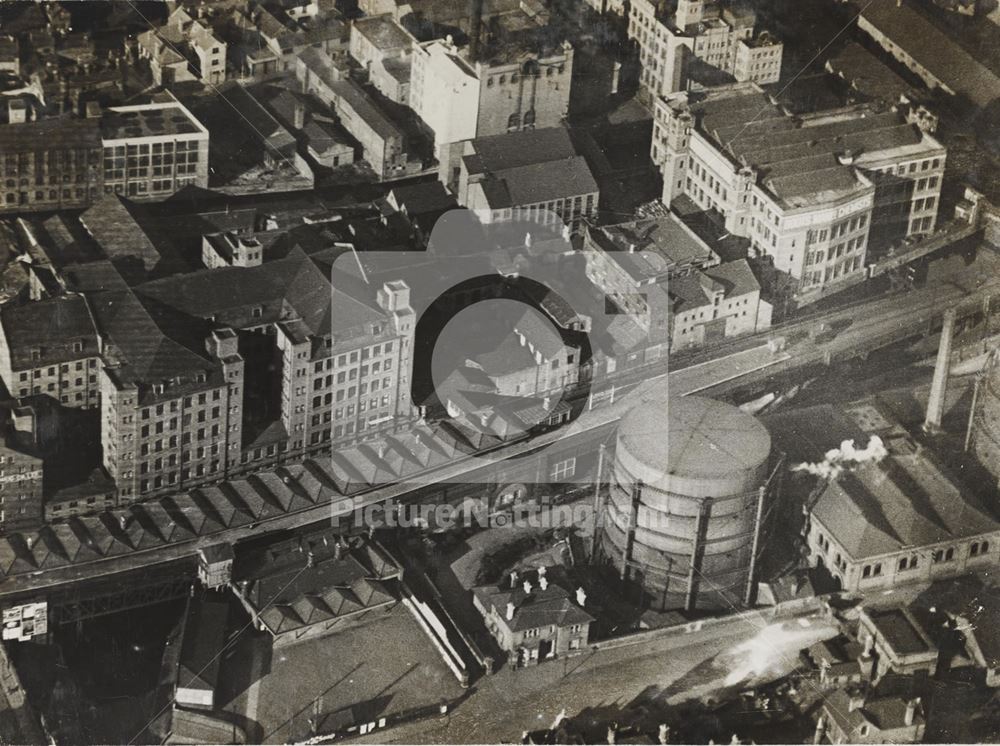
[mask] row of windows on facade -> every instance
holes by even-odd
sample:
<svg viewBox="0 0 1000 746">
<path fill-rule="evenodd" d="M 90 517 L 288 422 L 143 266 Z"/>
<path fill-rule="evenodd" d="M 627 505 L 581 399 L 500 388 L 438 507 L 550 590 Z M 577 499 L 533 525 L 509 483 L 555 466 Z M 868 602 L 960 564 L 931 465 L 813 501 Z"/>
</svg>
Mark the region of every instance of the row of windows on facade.
<svg viewBox="0 0 1000 746">
<path fill-rule="evenodd" d="M 50 377 L 56 375 L 56 369 L 54 365 L 47 368 L 47 373 L 43 373 L 44 368 L 32 369 L 30 377 L 34 379 L 42 378 L 44 376 Z M 29 374 L 26 370 L 19 373 L 19 381 L 23 383 L 29 381 Z M 59 371 L 61 375 L 65 375 L 70 372 L 68 363 L 59 365 Z M 84 367 L 82 361 L 75 362 L 75 371 L 83 371 Z M 96 367 L 96 360 L 91 360 L 88 367 L 92 369 Z M 68 385 L 66 380 L 62 380 L 63 385 Z M 91 374 L 91 380 L 93 380 L 96 374 Z M 77 378 L 78 384 L 81 379 Z"/>
<path fill-rule="evenodd" d="M 907 175 L 940 168 L 942 164 L 942 159 L 938 157 L 917 161 L 913 161 L 880 168 L 875 170 L 877 173 L 901 175 Z M 935 186 L 937 182 L 937 177 L 932 177 Z"/>
<path fill-rule="evenodd" d="M 487 87 L 493 87 L 495 84 L 500 85 L 504 85 L 508 83 L 515 84 L 519 82 L 520 78 L 518 72 L 514 72 L 509 75 L 505 74 L 501 74 L 498 76 L 489 76 L 487 79 Z M 522 73 L 524 77 L 539 77 L 541 74 L 538 64 L 533 61 L 527 61 L 522 67 Z M 551 77 L 554 75 L 560 75 L 564 73 L 565 68 L 563 62 L 555 65 L 545 65 L 545 73 L 546 77 Z"/>
<path fill-rule="evenodd" d="M 375 361 L 370 364 L 364 364 L 346 371 L 342 370 L 336 374 L 336 383 L 341 384 L 392 370 L 393 358 L 388 358 L 382 361 Z M 319 390 L 325 386 L 328 387 L 332 385 L 335 377 L 331 374 L 315 377 L 313 381 L 314 390 Z"/>
<path fill-rule="evenodd" d="M 555 626 L 550 626 L 546 628 L 532 628 L 524 631 L 523 636 L 526 639 L 539 637 L 542 634 L 554 634 L 555 630 Z M 582 631 L 582 624 L 574 624 L 569 627 L 569 632 L 573 635 Z"/>
<path fill-rule="evenodd" d="M 99 154 L 96 149 L 44 149 L 46 150 L 24 151 L 13 153 L 4 154 L 3 164 L 5 173 L 14 173 L 28 166 L 30 162 L 40 164 L 47 163 L 51 165 L 60 164 L 69 166 L 76 165 L 94 164 L 98 162 Z"/>
<path fill-rule="evenodd" d="M 81 200 L 86 198 L 89 191 L 81 187 L 73 190 L 67 189 L 36 190 L 34 193 L 34 201 L 39 202 L 45 201 L 70 200 L 70 199 Z M 13 193 L 6 193 L 5 198 L 6 204 L 27 204 L 30 198 L 28 193 L 19 194 Z M 96 189 L 89 189 L 90 198 L 96 198 Z"/>
<path fill-rule="evenodd" d="M 850 254 L 856 250 L 860 252 L 864 246 L 865 242 L 864 236 L 857 236 L 845 242 L 838 243 L 837 245 L 830 247 L 828 251 L 821 249 L 807 253 L 805 264 L 809 266 L 839 259 L 846 254 Z"/>
<path fill-rule="evenodd" d="M 362 348 L 348 353 L 341 354 L 336 357 L 336 367 L 344 367 L 349 363 L 354 364 L 372 358 L 390 354 L 395 347 L 391 340 L 384 343 Z M 314 362 L 314 372 L 319 374 L 323 369 L 330 370 L 333 366 L 334 358 Z M 376 335 L 381 334 L 383 328 L 379 325 L 372 325 L 371 334 Z"/>
<path fill-rule="evenodd" d="M 943 549 L 933 550 L 930 557 L 932 564 L 940 564 L 955 561 L 956 553 L 954 546 Z M 898 571 L 905 571 L 916 569 L 920 564 L 918 554 L 898 559 L 897 567 Z M 982 556 L 988 553 L 990 546 L 987 540 L 970 543 L 969 553 L 970 557 Z M 862 569 L 862 578 L 877 577 L 882 574 L 882 563 L 876 563 L 871 565 L 865 565 Z"/>
<path fill-rule="evenodd" d="M 64 167 L 48 169 L 48 171 L 40 170 L 35 170 L 33 182 L 24 172 L 10 174 L 10 176 L 20 178 L 6 178 L 5 183 L 6 188 L 27 187 L 33 184 L 38 186 L 63 184 L 67 185 L 72 183 L 83 184 L 91 180 L 96 180 L 99 174 L 95 170 L 89 173 L 83 170 L 75 170 Z"/>
<path fill-rule="evenodd" d="M 734 318 L 745 318 L 747 315 L 747 311 L 742 311 L 723 315 L 721 318 L 729 319 Z M 697 330 L 700 326 L 693 326 L 679 329 L 679 333 L 683 335 Z M 714 320 L 717 316 L 712 315 L 708 321 Z"/>
<path fill-rule="evenodd" d="M 350 386 L 346 389 L 340 389 L 336 391 L 336 402 L 340 403 L 346 399 L 365 395 L 370 391 L 374 392 L 380 389 L 390 389 L 392 386 L 392 377 L 386 377 L 381 379 L 374 379 L 369 382 L 362 382 L 356 386 Z M 331 404 L 334 399 L 334 393 L 328 393 L 322 396 L 318 395 L 313 397 L 312 404 L 313 408 Z"/>
<path fill-rule="evenodd" d="M 57 382 L 48 382 L 45 386 L 45 393 L 55 393 L 57 390 Z M 34 385 L 30 387 L 30 393 L 34 395 L 43 393 L 42 385 Z M 68 380 L 60 380 L 58 388 L 61 391 L 71 386 Z M 19 396 L 24 397 L 29 395 L 29 387 L 19 387 Z M 75 387 L 80 387 L 84 386 L 84 378 L 75 378 Z M 96 375 L 89 375 L 88 380 L 91 385 L 97 386 Z M 77 392 L 75 396 L 76 401 L 83 401 L 83 392 Z M 68 394 L 63 394 L 61 397 L 64 404 L 68 399 Z M 97 393 L 96 389 L 92 392 L 95 396 Z"/>
<path fill-rule="evenodd" d="M 862 258 L 859 254 L 852 259 L 848 259 L 831 266 L 827 266 L 823 271 L 815 271 L 807 273 L 804 278 L 804 285 L 808 286 L 820 284 L 838 279 L 861 269 L 861 262 Z"/>
</svg>

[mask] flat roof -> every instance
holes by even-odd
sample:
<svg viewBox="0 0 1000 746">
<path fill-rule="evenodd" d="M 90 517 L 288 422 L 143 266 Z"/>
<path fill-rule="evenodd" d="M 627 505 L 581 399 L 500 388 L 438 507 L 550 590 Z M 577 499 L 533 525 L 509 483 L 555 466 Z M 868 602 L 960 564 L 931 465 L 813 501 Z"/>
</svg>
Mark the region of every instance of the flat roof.
<svg viewBox="0 0 1000 746">
<path fill-rule="evenodd" d="M 902 655 L 909 655 L 933 651 L 934 647 L 919 623 L 908 610 L 902 607 L 881 610 L 865 609 L 865 613 L 881 636 L 883 637 L 893 650 Z"/>
<path fill-rule="evenodd" d="M 121 107 L 106 110 L 100 119 L 101 135 L 104 140 L 120 140 L 153 137 L 188 135 L 206 134 L 204 128 L 179 104 L 154 104 L 149 106 L 132 108 Z"/>
<path fill-rule="evenodd" d="M 387 50 L 404 49 L 410 46 L 414 41 L 413 37 L 403 28 L 392 19 L 391 15 L 381 15 L 356 19 L 352 26 L 374 45 L 381 50 Z"/>
</svg>

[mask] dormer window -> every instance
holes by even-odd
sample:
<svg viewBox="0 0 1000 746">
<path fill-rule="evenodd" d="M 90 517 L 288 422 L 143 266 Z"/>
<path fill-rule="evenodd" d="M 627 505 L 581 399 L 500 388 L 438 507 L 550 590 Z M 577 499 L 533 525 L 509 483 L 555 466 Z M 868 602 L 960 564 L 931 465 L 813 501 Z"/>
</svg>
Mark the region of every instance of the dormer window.
<svg viewBox="0 0 1000 746">
<path fill-rule="evenodd" d="M 42 347 L 35 347 L 31 349 L 31 360 L 37 361 L 41 359 L 42 353 Z"/>
<path fill-rule="evenodd" d="M 258 306 L 253 309 L 252 314 L 253 318 L 261 318 L 263 314 L 263 306 Z"/>
<path fill-rule="evenodd" d="M 84 343 L 81 339 L 81 341 L 77 341 L 73 343 L 73 352 L 82 352 L 84 347 Z"/>
</svg>

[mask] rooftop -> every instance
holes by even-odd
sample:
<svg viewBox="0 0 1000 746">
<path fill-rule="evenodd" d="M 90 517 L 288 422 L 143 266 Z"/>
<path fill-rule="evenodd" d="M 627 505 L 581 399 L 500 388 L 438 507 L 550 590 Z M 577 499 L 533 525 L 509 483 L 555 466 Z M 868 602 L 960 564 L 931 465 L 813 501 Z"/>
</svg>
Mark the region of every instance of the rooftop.
<svg viewBox="0 0 1000 746">
<path fill-rule="evenodd" d="M 214 319 L 216 323 L 237 328 L 254 327 L 298 319 L 302 321 L 310 334 L 321 336 L 338 331 L 344 332 L 384 318 L 384 313 L 380 309 L 337 288 L 332 288 L 329 278 L 297 247 L 284 258 L 254 267 L 226 267 L 177 275 L 143 284 L 136 289 L 140 295 L 195 318 Z"/>
<path fill-rule="evenodd" d="M 101 135 L 105 141 L 132 139 L 151 137 L 172 137 L 180 135 L 207 134 L 202 126 L 179 104 L 151 104 L 145 106 L 112 108 L 105 111 L 100 121 Z"/>
<path fill-rule="evenodd" d="M 217 685 L 222 651 L 225 646 L 228 616 L 228 603 L 224 600 L 214 600 L 201 596 L 195 596 L 189 599 L 184 625 L 180 656 L 178 663 L 178 679 L 177 683 L 179 687 L 214 691 Z"/>
<path fill-rule="evenodd" d="M 331 90 L 356 112 L 361 119 L 381 136 L 386 139 L 393 138 L 405 139 L 404 133 L 381 108 L 372 96 L 367 93 L 363 88 L 351 79 L 345 79 L 329 83 Z"/>
<path fill-rule="evenodd" d="M 99 342 L 93 321 L 84 298 L 77 295 L 67 295 L 18 306 L 0 306 L 0 320 L 11 359 L 11 366 L 14 371 L 24 370 L 76 360 L 99 356 Z"/>
<path fill-rule="evenodd" d="M 490 209 L 501 209 L 541 203 L 578 196 L 597 193 L 600 189 L 583 155 L 556 161 L 550 161 L 494 171 L 481 183 Z"/>
<path fill-rule="evenodd" d="M 87 149 L 98 148 L 102 146 L 100 134 L 96 120 L 90 119 L 56 118 L 0 126 L 0 152 L 11 153 L 53 149 Z"/>
<path fill-rule="evenodd" d="M 593 622 L 594 618 L 571 598 L 571 593 L 555 582 L 549 582 L 546 588 L 542 589 L 538 582 L 534 582 L 530 593 L 525 592 L 523 585 L 505 589 L 494 586 L 474 587 L 473 593 L 487 609 L 492 607 L 512 631 L 520 631 L 553 625 L 559 627 Z M 514 603 L 514 614 L 512 619 L 506 620 L 507 603 Z"/>
<path fill-rule="evenodd" d="M 400 210 L 411 216 L 424 215 L 422 214 L 441 212 L 458 207 L 454 197 L 444 186 L 440 181 L 436 181 L 404 185 L 395 187 L 389 192 L 388 199 Z"/>
<path fill-rule="evenodd" d="M 353 28 L 367 39 L 380 50 L 384 51 L 409 49 L 414 40 L 408 32 L 392 19 L 392 15 L 381 15 L 360 18 L 353 21 Z"/>
<path fill-rule="evenodd" d="M 907 607 L 899 606 L 893 608 L 877 610 L 865 609 L 862 614 L 868 618 L 876 631 L 897 655 L 909 655 L 936 652 L 936 648 L 922 625 Z"/>
<path fill-rule="evenodd" d="M 670 215 L 597 228 L 588 228 L 588 234 L 597 245 L 619 264 L 637 281 L 649 278 L 654 278 L 693 267 L 704 267 L 719 262 L 719 257 L 672 213 Z"/>
<path fill-rule="evenodd" d="M 665 287 L 672 300 L 671 310 L 676 313 L 712 304 L 715 293 L 722 293 L 723 298 L 733 298 L 760 291 L 760 285 L 749 264 L 746 259 L 735 260 L 671 279 Z"/>
<path fill-rule="evenodd" d="M 756 468 L 769 457 L 772 440 L 766 428 L 754 417 L 729 404 L 698 396 L 668 398 L 665 387 L 654 389 L 645 401 L 638 403 L 623 418 L 619 427 L 619 445 L 644 464 L 660 464 L 667 474 L 682 474 L 691 478 L 719 478 Z M 667 423 L 667 431 L 664 435 L 664 419 Z"/>
<path fill-rule="evenodd" d="M 964 95 L 977 106 L 984 107 L 1000 97 L 1000 77 L 968 53 L 955 41 L 928 20 L 908 2 L 895 0 L 874 0 L 865 4 L 861 12 L 862 19 L 869 23 L 907 53 L 920 65 L 955 92 Z"/>
<path fill-rule="evenodd" d="M 901 96 L 910 93 L 914 88 L 869 51 L 856 42 L 850 42 L 840 51 L 829 59 L 826 64 L 828 70 L 844 79 L 847 84 L 861 95 L 891 103 L 899 102 Z"/>
<path fill-rule="evenodd" d="M 813 509 L 813 517 L 825 526 L 853 559 L 858 560 L 948 541 L 952 541 L 1000 530 L 1000 523 L 923 452 L 891 453 L 879 463 L 867 462 L 850 471 L 845 471 L 825 485 Z"/>
<path fill-rule="evenodd" d="M 876 696 L 866 698 L 862 707 L 851 708 L 851 695 L 843 689 L 837 689 L 825 699 L 822 706 L 827 715 L 833 719 L 847 736 L 848 743 L 853 735 L 862 725 L 869 723 L 884 731 L 904 727 L 906 710 L 908 705 L 906 700 L 897 696 Z M 918 709 L 914 716 L 914 725 L 921 725 L 924 721 L 924 716 Z"/>
<path fill-rule="evenodd" d="M 563 127 L 551 127 L 478 138 L 471 142 L 473 155 L 465 157 L 469 173 L 480 173 L 515 168 L 534 164 L 571 158 L 577 155 L 567 130 Z"/>
<path fill-rule="evenodd" d="M 870 161 L 880 156 L 906 149 L 944 152 L 939 143 L 894 112 L 879 112 L 863 106 L 798 119 L 787 113 L 756 85 L 748 83 L 723 87 L 692 98 L 691 108 L 700 129 L 716 146 L 736 162 L 755 167 L 760 182 L 780 201 L 793 208 L 860 194 L 872 190 L 874 186 L 851 164 L 859 157 Z"/>
<path fill-rule="evenodd" d="M 369 608 L 394 603 L 396 599 L 391 581 L 400 577 L 402 571 L 384 550 L 371 540 L 360 537 L 349 539 L 327 529 L 237 556 L 232 577 L 245 603 L 254 609 L 274 635 L 359 612 Z"/>
</svg>

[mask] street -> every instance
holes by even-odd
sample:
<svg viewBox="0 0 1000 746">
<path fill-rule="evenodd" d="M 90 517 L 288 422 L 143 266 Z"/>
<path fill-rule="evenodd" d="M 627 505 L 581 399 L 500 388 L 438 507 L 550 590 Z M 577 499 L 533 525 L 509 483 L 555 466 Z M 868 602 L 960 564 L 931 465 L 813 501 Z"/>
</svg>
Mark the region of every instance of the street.
<svg viewBox="0 0 1000 746">
<path fill-rule="evenodd" d="M 585 652 L 576 657 L 548 662 L 526 669 L 505 668 L 477 682 L 470 697 L 445 718 L 427 719 L 355 739 L 363 743 L 492 743 L 516 741 L 523 731 L 548 727 L 563 708 L 570 717 L 588 707 L 625 706 L 640 695 L 674 705 L 694 697 L 740 689 L 785 675 L 798 664 L 798 650 L 817 641 L 835 636 L 838 630 L 833 620 L 815 613 L 792 617 L 770 625 L 760 614 L 748 613 L 731 616 L 695 632 L 668 634 L 642 643 Z M 731 675 L 735 672 L 747 674 L 734 684 Z M 763 655 L 767 663 L 755 670 Z"/>
</svg>

